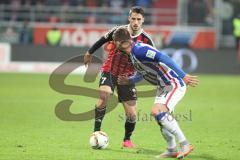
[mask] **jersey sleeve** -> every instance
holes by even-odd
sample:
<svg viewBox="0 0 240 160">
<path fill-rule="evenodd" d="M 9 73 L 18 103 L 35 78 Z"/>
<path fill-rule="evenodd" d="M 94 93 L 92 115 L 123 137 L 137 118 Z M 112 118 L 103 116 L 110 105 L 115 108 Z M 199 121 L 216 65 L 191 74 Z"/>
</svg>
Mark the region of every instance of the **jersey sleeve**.
<svg viewBox="0 0 240 160">
<path fill-rule="evenodd" d="M 104 37 L 106 39 L 109 41 L 112 41 L 113 39 L 113 35 L 114 31 L 120 26 L 115 26 L 117 27 L 114 27 L 105 34 Z"/>
<path fill-rule="evenodd" d="M 115 27 L 110 30 L 103 36 L 98 40 L 89 48 L 88 52 L 91 54 L 92 54 L 104 44 L 107 42 L 111 41 L 114 39 L 112 38 L 114 31 L 118 28 L 116 27 Z"/>
<path fill-rule="evenodd" d="M 177 63 L 174 62 L 168 55 L 164 54 L 159 51 L 157 51 L 156 54 L 155 61 L 159 63 L 160 62 L 164 63 L 165 64 L 178 74 L 181 78 L 184 78 L 186 74 Z"/>
<path fill-rule="evenodd" d="M 148 45 L 140 44 L 138 44 L 134 51 L 134 55 L 142 62 L 144 63 L 147 62 L 164 63 L 165 64 L 170 68 L 176 72 L 182 79 L 186 74 L 169 56 L 162 53 L 156 49 Z"/>
<path fill-rule="evenodd" d="M 93 44 L 88 50 L 89 53 L 92 54 L 104 44 L 109 41 L 103 36 L 104 37 L 102 37 Z"/>
</svg>

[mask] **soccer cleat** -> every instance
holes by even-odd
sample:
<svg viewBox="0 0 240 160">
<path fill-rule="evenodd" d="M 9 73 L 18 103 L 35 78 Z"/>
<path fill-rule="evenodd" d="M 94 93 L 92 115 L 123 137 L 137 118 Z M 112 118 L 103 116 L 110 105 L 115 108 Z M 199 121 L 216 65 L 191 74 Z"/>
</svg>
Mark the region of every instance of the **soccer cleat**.
<svg viewBox="0 0 240 160">
<path fill-rule="evenodd" d="M 135 148 L 135 145 L 130 141 L 132 140 L 125 140 L 122 145 L 123 147 L 128 148 Z"/>
<path fill-rule="evenodd" d="M 193 146 L 189 144 L 188 145 L 184 145 L 180 147 L 182 148 L 180 150 L 177 154 L 177 158 L 180 159 L 184 158 L 185 157 L 193 150 Z"/>
<path fill-rule="evenodd" d="M 176 158 L 178 153 L 176 148 L 172 149 L 167 149 L 166 151 L 159 155 L 155 156 L 155 158 L 159 158 L 157 159 L 162 158 Z"/>
</svg>

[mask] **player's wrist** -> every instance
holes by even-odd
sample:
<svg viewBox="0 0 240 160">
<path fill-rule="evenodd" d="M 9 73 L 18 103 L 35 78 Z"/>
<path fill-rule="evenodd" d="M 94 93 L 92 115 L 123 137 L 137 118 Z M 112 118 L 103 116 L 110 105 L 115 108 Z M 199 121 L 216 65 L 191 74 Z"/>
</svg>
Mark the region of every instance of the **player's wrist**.
<svg viewBox="0 0 240 160">
<path fill-rule="evenodd" d="M 86 55 L 92 55 L 92 52 L 91 54 L 88 50 L 85 54 Z"/>
</svg>

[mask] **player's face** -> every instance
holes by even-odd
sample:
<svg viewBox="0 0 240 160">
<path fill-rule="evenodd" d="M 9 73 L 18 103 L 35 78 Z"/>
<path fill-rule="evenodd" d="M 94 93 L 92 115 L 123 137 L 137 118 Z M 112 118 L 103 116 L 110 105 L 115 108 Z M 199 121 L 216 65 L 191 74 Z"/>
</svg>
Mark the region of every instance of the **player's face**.
<svg viewBox="0 0 240 160">
<path fill-rule="evenodd" d="M 133 31 L 137 31 L 141 29 L 142 27 L 143 21 L 144 23 L 144 18 L 141 14 L 133 12 L 128 18 L 130 26 Z"/>
</svg>

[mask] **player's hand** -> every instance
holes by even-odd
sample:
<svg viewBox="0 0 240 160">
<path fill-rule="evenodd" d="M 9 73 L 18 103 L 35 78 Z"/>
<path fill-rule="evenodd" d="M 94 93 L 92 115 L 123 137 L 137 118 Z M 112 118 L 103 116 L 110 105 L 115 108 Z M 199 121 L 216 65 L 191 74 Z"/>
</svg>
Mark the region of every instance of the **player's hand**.
<svg viewBox="0 0 240 160">
<path fill-rule="evenodd" d="M 90 62 L 91 64 L 92 59 L 92 55 L 88 52 L 86 52 L 84 56 L 84 62 L 85 66 L 89 64 Z"/>
<path fill-rule="evenodd" d="M 195 87 L 199 84 L 199 81 L 197 76 L 193 76 L 188 74 L 187 73 L 183 79 L 184 81 L 188 86 Z"/>
<path fill-rule="evenodd" d="M 124 75 L 120 75 L 120 77 L 119 75 L 117 81 L 119 85 L 128 85 L 129 83 L 128 76 Z"/>
</svg>

